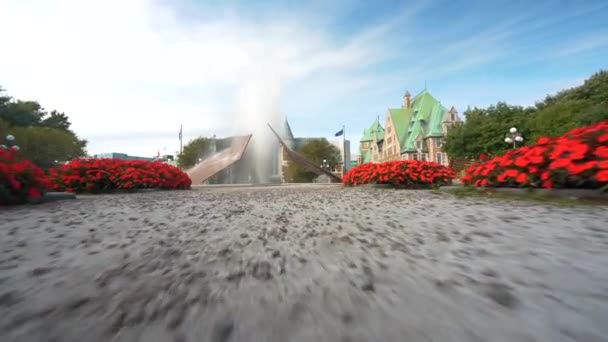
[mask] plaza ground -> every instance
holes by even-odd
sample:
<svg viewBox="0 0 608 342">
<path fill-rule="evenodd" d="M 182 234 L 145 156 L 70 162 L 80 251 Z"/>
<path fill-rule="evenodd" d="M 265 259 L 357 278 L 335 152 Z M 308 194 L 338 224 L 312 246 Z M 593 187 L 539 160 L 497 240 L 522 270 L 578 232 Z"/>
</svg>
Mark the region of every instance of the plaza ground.
<svg viewBox="0 0 608 342">
<path fill-rule="evenodd" d="M 545 203 L 455 197 L 447 193 L 428 191 L 401 191 L 321 185 L 264 187 L 212 187 L 181 191 L 92 196 L 34 206 L 0 209 L 0 341 L 9 341 L 464 341 L 608 341 L 608 209 L 600 206 L 555 206 Z"/>
</svg>

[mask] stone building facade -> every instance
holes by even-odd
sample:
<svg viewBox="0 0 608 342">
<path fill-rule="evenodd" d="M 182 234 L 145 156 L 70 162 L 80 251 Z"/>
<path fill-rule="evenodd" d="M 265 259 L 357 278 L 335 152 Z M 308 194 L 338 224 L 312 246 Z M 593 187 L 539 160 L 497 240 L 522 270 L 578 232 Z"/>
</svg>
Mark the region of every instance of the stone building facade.
<svg viewBox="0 0 608 342">
<path fill-rule="evenodd" d="M 448 129 L 451 125 L 461 121 L 456 110 L 453 106 L 448 110 L 426 90 L 412 98 L 409 92 L 404 93 L 402 104 L 400 108 L 388 108 L 384 128 L 379 123 L 379 118 L 367 129 L 365 129 L 360 144 L 361 163 L 389 161 L 402 159 L 407 160 L 419 160 L 432 161 L 444 165 L 449 165 L 448 155 L 441 148 Z"/>
</svg>

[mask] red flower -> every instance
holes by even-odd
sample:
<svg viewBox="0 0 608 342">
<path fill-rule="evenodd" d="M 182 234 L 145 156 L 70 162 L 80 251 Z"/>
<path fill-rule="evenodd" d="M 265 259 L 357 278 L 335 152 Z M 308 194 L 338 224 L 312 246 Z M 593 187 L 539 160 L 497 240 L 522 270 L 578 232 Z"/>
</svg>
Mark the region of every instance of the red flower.
<svg viewBox="0 0 608 342">
<path fill-rule="evenodd" d="M 461 178 L 464 184 L 479 185 L 488 183 L 497 186 L 511 186 L 518 185 L 567 188 L 574 187 L 598 188 L 608 182 L 608 126 L 608 122 L 602 122 L 592 125 L 574 129 L 559 137 L 548 138 L 544 137 L 540 138 L 535 145 L 510 150 L 503 155 L 481 163 L 476 163 L 466 169 L 464 174 Z"/>
<path fill-rule="evenodd" d="M 577 175 L 591 169 L 597 165 L 597 161 L 590 161 L 585 163 L 579 164 L 572 164 L 568 165 L 568 171 L 570 174 Z"/>
<path fill-rule="evenodd" d="M 527 175 L 524 173 L 520 173 L 516 178 L 516 182 L 523 184 L 524 183 L 527 181 Z"/>
<path fill-rule="evenodd" d="M 546 137 L 542 137 L 538 139 L 536 143 L 538 145 L 542 145 L 546 144 L 550 142 L 550 139 Z"/>
<path fill-rule="evenodd" d="M 28 161 L 24 159 L 18 151 L 13 149 L 8 150 L 0 149 L 0 188 L 5 190 L 0 192 L 0 205 L 9 204 L 17 204 L 24 203 L 28 197 L 39 197 L 44 190 L 50 187 L 49 181 L 40 168 Z"/>
<path fill-rule="evenodd" d="M 604 183 L 608 182 L 608 170 L 601 170 L 596 173 L 595 178 L 598 182 Z"/>
<path fill-rule="evenodd" d="M 436 163 L 430 162 L 407 160 L 400 160 L 382 163 L 368 163 L 357 166 L 346 173 L 342 179 L 342 183 L 346 185 L 353 185 L 369 183 L 396 184 L 431 184 L 446 183 L 455 177 L 453 171 L 446 167 Z"/>
<path fill-rule="evenodd" d="M 504 172 L 504 176 L 508 178 L 514 178 L 518 176 L 519 172 L 517 170 L 513 169 L 510 169 Z"/>
<path fill-rule="evenodd" d="M 600 146 L 595 149 L 594 154 L 595 155 L 600 158 L 604 159 L 608 159 L 608 146 Z"/>
<path fill-rule="evenodd" d="M 37 198 L 41 196 L 41 194 L 39 190 L 35 188 L 31 187 L 33 188 L 29 188 L 27 192 L 27 197 L 30 198 Z"/>
<path fill-rule="evenodd" d="M 554 160 L 549 166 L 549 170 L 550 169 L 554 170 L 555 169 L 568 167 L 571 163 L 571 160 L 567 159 L 556 159 L 558 160 Z"/>
<path fill-rule="evenodd" d="M 128 161 L 109 159 L 77 159 L 67 164 L 55 168 L 50 172 L 56 185 L 61 189 L 71 188 L 74 192 L 93 191 L 101 191 L 124 188 L 154 188 L 177 189 L 188 189 L 191 185 L 191 181 L 187 175 L 180 170 L 170 165 L 160 162 L 134 161 Z"/>
<path fill-rule="evenodd" d="M 517 166 L 522 167 L 526 167 L 530 162 L 530 160 L 526 158 L 522 157 L 520 157 L 516 159 L 514 164 Z"/>
</svg>

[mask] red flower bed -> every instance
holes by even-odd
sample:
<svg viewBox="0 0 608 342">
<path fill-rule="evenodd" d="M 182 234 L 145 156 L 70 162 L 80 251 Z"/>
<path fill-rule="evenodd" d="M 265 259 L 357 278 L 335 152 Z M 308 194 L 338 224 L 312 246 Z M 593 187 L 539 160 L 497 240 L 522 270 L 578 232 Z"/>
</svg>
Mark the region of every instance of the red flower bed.
<svg viewBox="0 0 608 342">
<path fill-rule="evenodd" d="M 106 192 L 118 189 L 142 189 L 149 188 L 172 189 L 190 189 L 191 181 L 187 174 L 175 167 L 161 162 L 137 161 L 129 161 L 114 159 L 76 159 L 66 164 L 58 166 L 50 170 L 49 175 L 53 190 L 72 192 L 89 192 L 93 193 Z"/>
<path fill-rule="evenodd" d="M 473 165 L 466 169 L 465 174 L 461 179 L 464 184 L 476 186 L 509 187 L 578 188 L 601 188 L 608 185 L 608 122 L 601 122 L 594 125 L 582 127 L 570 131 L 562 136 L 550 138 L 542 137 L 534 145 L 522 147 L 513 150 L 485 162 Z"/>
<path fill-rule="evenodd" d="M 377 184 L 389 184 L 408 187 L 425 186 L 448 184 L 455 176 L 454 172 L 449 168 L 433 162 L 429 162 L 412 160 L 400 160 L 381 163 L 366 163 L 355 167 L 347 172 L 342 179 L 342 183 L 346 185 L 356 185 L 372 183 Z"/>
<path fill-rule="evenodd" d="M 23 159 L 20 155 L 17 150 L 0 148 L 0 205 L 22 204 L 29 200 L 37 200 L 48 187 L 49 183 L 47 178 L 41 169 L 27 160 Z"/>
</svg>

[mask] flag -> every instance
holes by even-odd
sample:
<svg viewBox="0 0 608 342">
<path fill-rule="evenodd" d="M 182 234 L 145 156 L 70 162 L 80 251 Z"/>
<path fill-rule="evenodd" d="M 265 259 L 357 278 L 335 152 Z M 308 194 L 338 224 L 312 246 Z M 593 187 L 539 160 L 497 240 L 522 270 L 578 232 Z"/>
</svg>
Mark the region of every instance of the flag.
<svg viewBox="0 0 608 342">
<path fill-rule="evenodd" d="M 336 138 L 338 136 L 342 136 L 344 132 L 344 129 L 340 130 L 339 132 L 335 133 Z"/>
<path fill-rule="evenodd" d="M 179 138 L 181 142 L 182 139 L 182 126 L 180 124 Z"/>
</svg>

